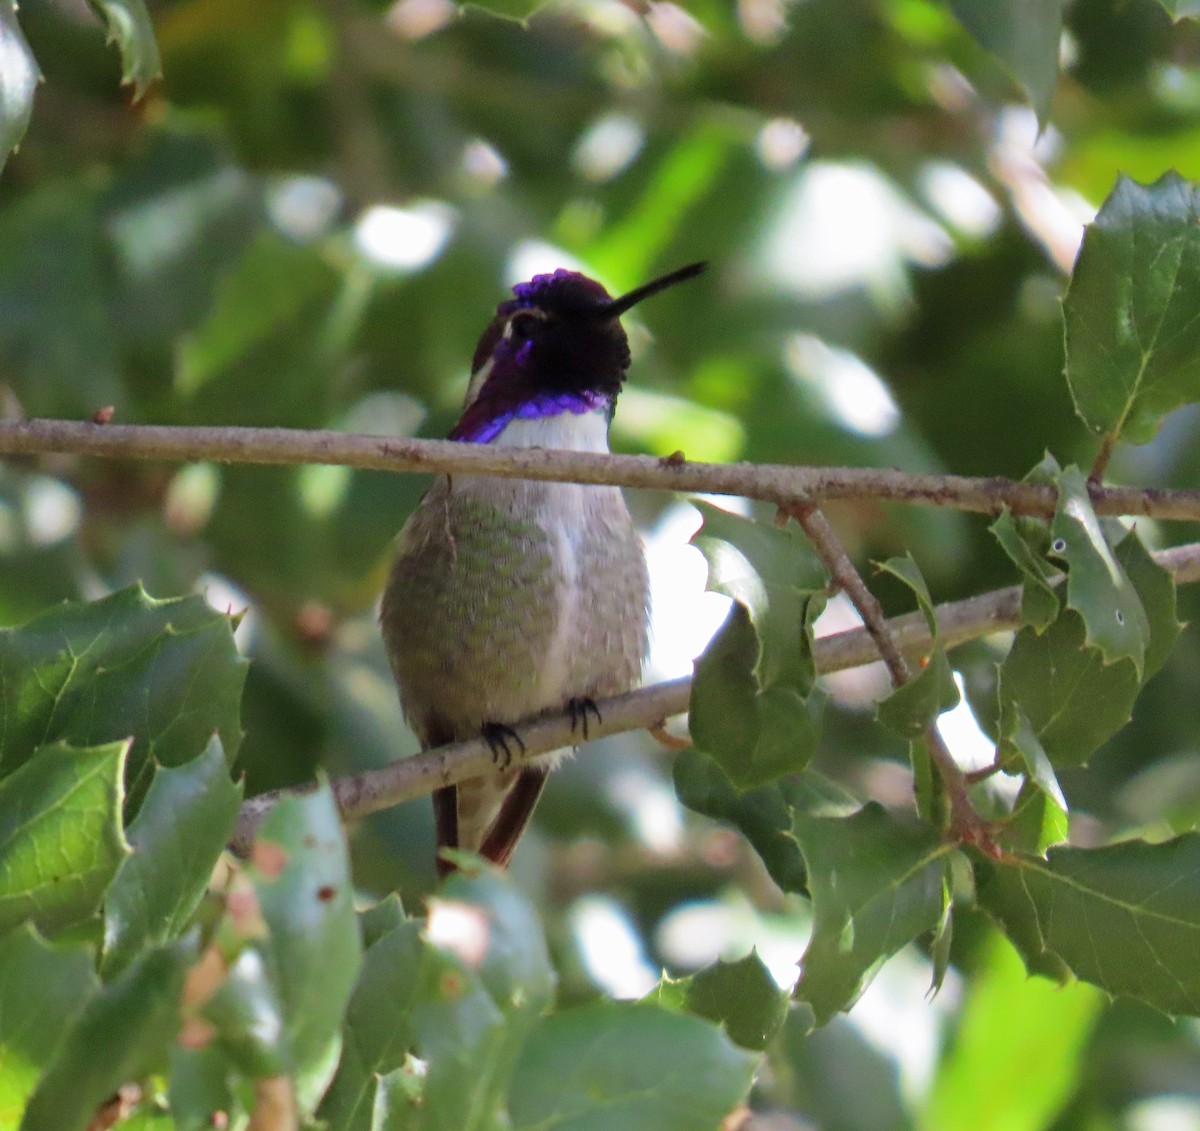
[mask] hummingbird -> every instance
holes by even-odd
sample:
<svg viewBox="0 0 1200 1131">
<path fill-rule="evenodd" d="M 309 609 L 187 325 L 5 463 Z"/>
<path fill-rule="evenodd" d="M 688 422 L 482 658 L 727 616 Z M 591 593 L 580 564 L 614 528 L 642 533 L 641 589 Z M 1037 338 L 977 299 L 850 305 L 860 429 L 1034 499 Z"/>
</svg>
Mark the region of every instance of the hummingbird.
<svg viewBox="0 0 1200 1131">
<path fill-rule="evenodd" d="M 500 866 L 506 865 L 563 750 L 511 767 L 514 726 L 542 714 L 568 711 L 586 739 L 588 715 L 598 714 L 594 700 L 630 690 L 638 684 L 648 647 L 649 581 L 641 542 L 620 488 L 452 474 L 438 477 L 402 528 L 381 605 L 381 629 L 405 716 L 424 749 L 481 736 L 493 747 L 493 772 L 434 791 L 438 875 L 454 870 L 440 851 L 446 847 L 472 850 Z M 449 437 L 450 441 L 608 453 L 610 423 L 630 362 L 628 340 L 619 318 L 641 300 L 700 273 L 707 264 L 695 262 L 614 299 L 600 283 L 578 272 L 559 269 L 514 286 L 512 298 L 501 302 L 475 348 L 463 410 Z"/>
</svg>

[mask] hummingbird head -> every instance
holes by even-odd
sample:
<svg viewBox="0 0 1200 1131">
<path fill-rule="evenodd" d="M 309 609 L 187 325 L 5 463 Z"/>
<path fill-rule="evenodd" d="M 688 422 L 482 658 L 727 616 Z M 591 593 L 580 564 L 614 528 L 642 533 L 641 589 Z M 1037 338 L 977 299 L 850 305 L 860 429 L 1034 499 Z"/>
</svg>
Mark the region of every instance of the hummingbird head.
<svg viewBox="0 0 1200 1131">
<path fill-rule="evenodd" d="M 464 411 L 450 439 L 489 443 L 515 418 L 536 419 L 568 412 L 612 411 L 630 363 L 629 344 L 619 317 L 646 297 L 701 273 L 708 265 L 702 262 L 690 264 L 614 299 L 600 283 L 577 272 L 560 269 L 514 286 L 514 297 L 500 304 L 476 346 Z"/>
</svg>

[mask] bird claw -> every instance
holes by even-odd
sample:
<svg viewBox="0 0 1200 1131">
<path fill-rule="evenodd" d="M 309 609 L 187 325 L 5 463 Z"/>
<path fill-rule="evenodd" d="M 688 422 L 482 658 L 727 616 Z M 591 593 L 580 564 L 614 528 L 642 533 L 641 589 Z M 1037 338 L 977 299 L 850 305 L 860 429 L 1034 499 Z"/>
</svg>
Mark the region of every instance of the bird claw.
<svg viewBox="0 0 1200 1131">
<path fill-rule="evenodd" d="M 582 696 L 580 697 L 573 697 L 567 702 L 566 709 L 570 717 L 572 733 L 579 728 L 585 741 L 589 738 L 589 724 L 588 717 L 589 713 L 594 715 L 597 724 L 602 724 L 603 720 L 599 708 L 592 697 Z"/>
<path fill-rule="evenodd" d="M 513 744 L 517 747 L 522 755 L 525 753 L 526 747 L 522 738 L 513 728 L 503 723 L 484 723 L 481 729 L 481 736 L 490 748 L 493 762 L 500 770 L 507 769 L 513 759 Z"/>
</svg>

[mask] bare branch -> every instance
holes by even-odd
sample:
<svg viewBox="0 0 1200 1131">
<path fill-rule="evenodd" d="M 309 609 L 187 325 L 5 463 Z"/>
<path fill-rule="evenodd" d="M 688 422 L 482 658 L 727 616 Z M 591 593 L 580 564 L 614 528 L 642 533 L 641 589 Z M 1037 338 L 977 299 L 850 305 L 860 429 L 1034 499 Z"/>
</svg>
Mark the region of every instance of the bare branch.
<svg viewBox="0 0 1200 1131">
<path fill-rule="evenodd" d="M 440 747 L 382 768 L 332 782 L 332 789 L 347 822 L 431 793 L 433 789 L 490 771 L 492 754 L 486 742 L 480 739 Z M 590 736 L 598 738 L 629 730 L 650 728 L 688 709 L 692 680 L 686 678 L 655 685 L 599 702 L 603 722 L 590 724 Z M 948 648 L 979 637 L 1019 627 L 1021 588 L 1011 587 L 936 607 L 941 642 Z M 817 669 L 823 674 L 876 662 L 880 655 L 870 633 L 863 627 L 817 639 L 814 651 Z M 526 750 L 514 758 L 514 765 L 576 742 L 568 713 L 535 721 L 519 728 Z M 247 854 L 258 825 L 272 807 L 295 790 L 280 790 L 256 796 L 243 805 L 230 847 L 236 852 Z M 924 616 L 918 612 L 887 620 L 887 630 L 901 652 L 913 657 L 923 654 L 932 643 Z M 1155 553 L 1155 560 L 1173 573 L 1178 584 L 1200 582 L 1200 542 Z"/>
<path fill-rule="evenodd" d="M 1057 499 L 1054 488 L 1002 479 L 903 473 L 892 469 L 806 467 L 775 464 L 716 464 L 638 456 L 512 448 L 444 441 L 353 435 L 339 432 L 229 427 L 187 427 L 103 424 L 56 420 L 0 423 L 0 456 L 69 453 L 110 458 L 267 464 L 326 464 L 398 472 L 475 474 L 742 496 L 781 505 L 847 499 L 882 500 L 997 514 L 1006 506 L 1016 514 L 1052 517 Z M 1167 520 L 1200 521 L 1200 490 L 1117 487 L 1091 484 L 1092 501 L 1098 514 L 1147 516 Z"/>
</svg>

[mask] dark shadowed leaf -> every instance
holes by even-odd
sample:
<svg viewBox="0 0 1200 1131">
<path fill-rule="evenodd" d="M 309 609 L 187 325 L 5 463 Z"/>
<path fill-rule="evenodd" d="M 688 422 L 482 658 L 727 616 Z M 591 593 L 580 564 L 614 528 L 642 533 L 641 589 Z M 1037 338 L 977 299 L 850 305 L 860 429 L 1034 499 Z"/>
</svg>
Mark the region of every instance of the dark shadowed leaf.
<svg viewBox="0 0 1200 1131">
<path fill-rule="evenodd" d="M 533 1032 L 514 1071 L 508 1096 L 514 1131 L 551 1127 L 563 1131 L 714 1131 L 747 1092 L 759 1057 L 734 1047 L 718 1028 L 697 1018 L 646 1004 L 609 1002 L 562 1011 L 544 1020 Z"/>
<path fill-rule="evenodd" d="M 801 962 L 802 974 L 793 996 L 812 1005 L 818 1025 L 853 1004 L 885 960 L 916 937 L 939 926 L 949 897 L 948 868 L 950 849 L 932 825 L 893 816 L 873 802 L 848 818 L 796 817 L 793 830 L 807 864 L 814 915 L 813 934 Z"/>
<path fill-rule="evenodd" d="M 1200 324 L 1195 320 L 1193 297 L 1200 283 L 1200 191 L 1177 174 L 1170 172 L 1148 187 L 1122 176 L 1087 232 L 1064 303 L 1067 377 L 1078 413 L 1092 429 L 1137 444 L 1150 440 L 1167 412 L 1200 397 Z"/>
<path fill-rule="evenodd" d="M 782 1026 L 787 1013 L 788 995 L 780 989 L 756 952 L 752 951 L 744 957 L 731 963 L 720 960 L 692 976 L 687 982 L 682 1006 L 688 1011 L 721 1024 L 735 1044 L 750 1050 L 762 1050 Z"/>
<path fill-rule="evenodd" d="M 1051 763 L 1058 767 L 1081 764 L 1128 720 L 1141 683 L 1132 659 L 1106 665 L 1099 650 L 1086 647 L 1084 623 L 1074 610 L 1064 609 L 1054 623 L 1040 637 L 1032 627 L 1022 628 L 1001 668 L 1002 687 L 1018 701 Z"/>
<path fill-rule="evenodd" d="M 1094 849 L 1051 847 L 1046 858 L 1015 856 L 977 868 L 979 903 L 996 919 L 1021 952 L 1030 971 L 1063 978 L 1071 975 L 1089 981 L 1111 994 L 1135 997 L 1168 1014 L 1200 1014 L 1200 971 L 1194 959 L 1200 940 L 1200 834 L 1191 833 L 1157 844 L 1134 840 Z"/>
<path fill-rule="evenodd" d="M 28 919 L 47 933 L 80 922 L 96 912 L 104 892 L 129 851 L 121 825 L 122 772 L 129 743 L 117 742 L 103 746 L 78 749 L 60 743 L 42 748 L 14 774 L 0 783 L 0 930 Z"/>
</svg>

